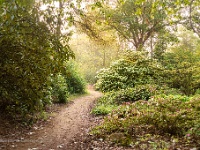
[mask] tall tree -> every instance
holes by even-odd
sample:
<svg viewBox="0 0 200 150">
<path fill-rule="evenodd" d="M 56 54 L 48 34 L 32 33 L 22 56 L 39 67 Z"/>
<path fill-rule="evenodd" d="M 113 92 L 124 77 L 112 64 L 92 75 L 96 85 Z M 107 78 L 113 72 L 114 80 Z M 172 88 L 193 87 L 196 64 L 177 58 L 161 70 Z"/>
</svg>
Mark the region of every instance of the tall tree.
<svg viewBox="0 0 200 150">
<path fill-rule="evenodd" d="M 167 28 L 177 21 L 175 14 L 177 11 L 175 2 L 171 2 L 159 0 L 123 0 L 115 2 L 115 1 L 110 2 L 106 0 L 102 2 L 97 2 L 92 6 L 92 10 L 94 10 L 94 12 L 98 12 L 93 19 L 92 21 L 105 26 L 104 30 L 113 29 L 117 32 L 119 36 L 127 41 L 128 43 L 133 45 L 137 51 L 141 50 L 150 43 L 150 39 L 154 38 L 153 42 L 157 41 L 158 35 L 165 30 L 166 32 L 170 32 L 171 28 Z M 91 33 L 97 37 L 98 34 L 95 34 L 99 31 L 93 26 L 95 24 L 87 20 L 87 22 L 83 19 L 82 21 L 86 27 L 90 29 L 86 31 L 92 31 Z M 91 16 L 91 14 L 88 15 Z"/>
<path fill-rule="evenodd" d="M 186 3 L 186 5 L 188 9 L 188 15 L 184 17 L 184 25 L 189 29 L 194 31 L 192 32 L 195 32 L 200 38 L 200 13 L 199 9 L 200 11 L 200 1 L 198 0 L 192 0 L 188 3 Z"/>
</svg>

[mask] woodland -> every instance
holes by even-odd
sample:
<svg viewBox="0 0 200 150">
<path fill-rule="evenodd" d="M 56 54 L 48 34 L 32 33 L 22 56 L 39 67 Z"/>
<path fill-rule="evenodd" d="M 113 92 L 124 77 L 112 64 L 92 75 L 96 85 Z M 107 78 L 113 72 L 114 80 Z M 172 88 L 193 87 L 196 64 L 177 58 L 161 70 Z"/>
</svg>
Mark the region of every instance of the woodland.
<svg viewBox="0 0 200 150">
<path fill-rule="evenodd" d="M 91 111 L 92 116 L 103 118 L 101 122 L 91 129 L 90 133 L 92 137 L 105 140 L 120 146 L 136 149 L 173 149 L 179 144 L 181 149 L 187 149 L 198 150 L 200 141 L 200 0 L 88 0 L 0 0 L 0 114 L 7 120 L 17 122 L 26 126 L 30 126 L 48 115 L 47 108 L 52 105 L 69 103 L 72 96 L 87 94 L 86 86 L 90 84 L 94 85 L 96 90 L 102 92 L 103 96 L 97 100 Z"/>
</svg>

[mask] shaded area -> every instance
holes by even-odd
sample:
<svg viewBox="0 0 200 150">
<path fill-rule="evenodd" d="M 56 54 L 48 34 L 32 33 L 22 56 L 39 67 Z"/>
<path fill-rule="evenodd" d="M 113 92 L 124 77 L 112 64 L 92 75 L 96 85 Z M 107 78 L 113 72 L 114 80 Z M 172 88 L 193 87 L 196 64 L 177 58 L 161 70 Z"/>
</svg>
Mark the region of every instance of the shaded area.
<svg viewBox="0 0 200 150">
<path fill-rule="evenodd" d="M 39 149 L 37 150 L 44 149 L 64 149 L 68 148 L 66 146 L 71 139 L 76 135 L 86 131 L 86 133 L 92 122 L 90 120 L 90 113 L 91 107 L 96 99 L 100 97 L 101 93 L 94 91 L 92 87 L 89 87 L 89 95 L 78 98 L 74 100 L 73 104 L 71 104 L 67 107 L 62 106 L 51 120 L 46 120 L 48 121 L 44 124 L 46 125 L 36 126 L 31 129 L 27 131 L 21 132 L 20 134 L 18 133 L 17 138 L 13 140 L 12 133 L 8 136 L 4 135 L 0 135 L 1 144 L 0 149 L 5 149 L 10 150 L 14 149 L 16 150 Z M 16 130 L 16 132 L 19 132 L 17 129 Z M 16 133 L 13 133 L 13 137 L 14 135 Z"/>
</svg>

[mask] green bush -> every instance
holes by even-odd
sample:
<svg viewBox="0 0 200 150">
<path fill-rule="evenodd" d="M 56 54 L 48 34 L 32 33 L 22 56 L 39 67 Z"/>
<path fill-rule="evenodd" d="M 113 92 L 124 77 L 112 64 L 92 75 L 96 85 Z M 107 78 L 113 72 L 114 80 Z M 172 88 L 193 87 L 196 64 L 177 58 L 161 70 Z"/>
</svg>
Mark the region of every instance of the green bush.
<svg viewBox="0 0 200 150">
<path fill-rule="evenodd" d="M 170 87 L 180 89 L 184 94 L 189 95 L 193 95 L 197 91 L 200 86 L 200 59 L 199 54 L 200 48 L 196 46 L 199 44 L 197 43 L 192 45 L 188 44 L 188 40 L 192 43 L 196 40 L 192 41 L 190 40 L 192 39 L 187 39 L 187 41 L 179 43 L 179 46 L 173 47 L 170 52 L 163 54 L 164 58 L 162 61 L 163 65 L 165 69 L 161 75 L 164 79 L 164 82 L 170 86 Z"/>
<path fill-rule="evenodd" d="M 63 62 L 70 57 L 74 55 L 73 54 L 68 46 L 64 46 L 60 41 L 59 37 L 57 37 L 50 31 L 49 26 L 45 22 L 39 21 L 41 19 L 36 19 L 36 14 L 24 7 L 14 1 L 10 2 L 4 1 L 0 8 L 0 23 L 1 21 L 0 30 L 0 90 L 0 112 L 13 112 L 12 116 L 21 114 L 23 119 L 24 114 L 28 113 L 32 114 L 33 112 L 42 111 L 45 104 L 50 103 L 50 99 L 48 99 L 49 93 L 49 86 L 50 82 L 49 79 L 50 74 L 55 74 L 63 71 Z"/>
<path fill-rule="evenodd" d="M 98 99 L 96 106 L 92 109 L 91 113 L 95 114 L 96 115 L 106 115 L 112 112 L 112 110 L 114 110 L 117 106 L 116 102 L 114 101 L 115 93 L 113 92 L 107 92 L 109 93 L 104 93 L 106 94 L 102 97 Z"/>
<path fill-rule="evenodd" d="M 119 106 L 115 105 L 108 105 L 100 104 L 102 105 L 97 105 L 94 109 L 93 108 L 91 113 L 97 115 L 106 115 L 110 113 Z"/>
<path fill-rule="evenodd" d="M 59 74 L 53 77 L 51 77 L 51 86 L 50 95 L 52 99 L 53 102 L 60 103 L 66 103 L 70 94 L 81 94 L 85 92 L 85 86 L 86 86 L 85 82 L 78 72 L 77 73 L 77 68 L 72 60 L 69 61 L 64 63 L 66 64 L 64 65 L 66 70 L 65 71 L 63 74 Z"/>
<path fill-rule="evenodd" d="M 67 101 L 68 96 L 69 98 L 69 93 L 68 91 L 66 82 L 64 77 L 60 74 L 59 74 L 54 77 L 52 77 L 52 84 L 51 88 L 52 86 L 51 92 L 52 102 L 57 103 L 66 103 Z"/>
<path fill-rule="evenodd" d="M 200 88 L 198 88 L 195 93 L 197 96 L 199 94 L 200 96 Z"/>
<path fill-rule="evenodd" d="M 105 69 L 100 70 L 96 77 L 97 79 L 96 88 L 104 92 L 115 91 L 121 89 L 132 88 L 138 85 L 150 84 L 167 85 L 168 87 L 176 89 L 189 96 L 194 94 L 198 89 L 200 85 L 200 72 L 199 74 L 200 69 L 199 53 L 199 48 L 192 50 L 187 47 L 180 46 L 175 48 L 172 52 L 163 54 L 163 59 L 160 63 L 153 59 L 149 59 L 143 55 L 137 52 L 128 51 L 123 58 L 116 61 L 109 67 Z"/>
<path fill-rule="evenodd" d="M 66 82 L 68 89 L 68 90 L 70 93 L 71 94 L 78 94 L 85 93 L 86 83 L 82 76 L 80 74 L 77 70 L 77 68 L 75 64 L 75 62 L 73 62 L 72 60 L 66 63 L 66 73 L 64 74 Z"/>
<path fill-rule="evenodd" d="M 105 93 L 102 97 L 98 99 L 98 101 L 97 106 L 98 104 L 109 105 L 116 104 L 115 97 L 116 97 L 116 93 L 114 92 L 107 92 L 109 93 Z"/>
<path fill-rule="evenodd" d="M 138 85 L 140 85 L 154 83 L 158 82 L 158 80 L 162 80 L 156 77 L 158 77 L 158 73 L 161 69 L 156 61 L 142 57 L 136 53 L 132 52 L 132 53 L 124 58 L 117 61 L 112 64 L 109 68 L 101 70 L 96 77 L 97 79 L 96 88 L 101 91 L 106 92 L 114 90 L 116 91 L 120 89 L 132 88 Z"/>
<path fill-rule="evenodd" d="M 163 94 L 159 95 L 155 95 L 154 98 L 159 99 L 160 98 L 164 99 L 168 99 L 175 100 L 175 101 L 179 100 L 183 102 L 186 102 L 191 100 L 192 99 L 194 98 L 192 97 L 191 97 L 184 95 L 174 95 L 170 94 L 166 95 L 167 94 Z"/>
<path fill-rule="evenodd" d="M 147 100 L 153 95 L 155 95 L 156 91 L 156 89 L 159 87 L 155 85 L 145 85 L 143 86 L 137 86 L 134 88 L 132 88 L 122 89 L 118 91 L 114 91 L 106 93 L 105 94 L 103 97 L 99 98 L 99 99 L 95 107 L 92 111 L 93 114 L 100 115 L 104 115 L 108 114 L 112 112 L 112 110 L 116 109 L 118 106 L 119 105 L 125 102 L 133 102 L 139 100 Z"/>
<path fill-rule="evenodd" d="M 170 87 L 165 84 L 158 86 L 157 84 L 157 88 L 156 95 L 162 94 L 165 95 L 184 95 L 179 89 L 173 88 Z"/>
<path fill-rule="evenodd" d="M 200 97 L 193 99 L 189 97 L 183 96 L 169 96 L 165 97 L 160 97 L 154 98 L 150 101 L 150 105 L 154 106 L 151 108 L 152 112 L 147 116 L 150 124 L 151 124 L 156 127 L 156 128 L 162 132 L 169 133 L 173 135 L 186 135 L 186 133 L 198 123 L 199 125 L 200 118 L 198 117 L 200 114 Z M 192 133 L 196 135 L 196 132 Z"/>
<path fill-rule="evenodd" d="M 115 97 L 114 95 L 113 100 L 118 104 L 122 104 L 124 102 L 133 102 L 139 100 L 148 100 L 153 94 L 154 96 L 156 92 L 156 88 L 158 87 L 151 85 L 145 85 L 143 86 L 137 86 L 133 88 L 122 89 L 118 91 L 115 92 Z"/>
<path fill-rule="evenodd" d="M 180 92 L 174 89 L 171 89 L 165 86 L 163 87 L 156 85 L 151 84 L 148 84 L 144 85 L 140 85 L 133 88 L 121 89 L 117 91 L 113 91 L 105 93 L 104 96 L 99 99 L 97 103 L 95 108 L 93 109 L 92 113 L 96 114 L 96 111 L 98 111 L 98 115 L 100 115 L 101 113 L 100 113 L 102 109 L 109 109 L 109 111 L 102 111 L 102 114 L 103 115 L 107 114 L 105 112 L 109 113 L 113 111 L 112 110 L 116 108 L 115 106 L 117 106 L 126 102 L 130 102 L 131 103 L 140 100 L 148 100 L 152 97 L 151 96 L 162 94 L 162 96 L 167 97 L 171 96 L 170 95 L 175 97 L 185 99 L 185 100 L 189 97 L 178 95 L 179 93 Z M 165 95 L 168 94 L 169 96 Z M 113 107 L 110 106 L 114 105 L 113 106 Z M 168 93 L 173 93 L 171 94 Z M 175 95 L 172 95 L 173 94 Z"/>
<path fill-rule="evenodd" d="M 107 117 L 105 119 L 102 125 L 98 126 L 93 129 L 92 133 L 96 135 L 104 138 L 108 138 L 114 133 L 120 133 L 128 139 L 132 139 L 137 138 L 136 135 L 140 136 L 141 134 L 140 132 L 147 134 L 169 134 L 182 137 L 187 135 L 188 133 L 192 135 L 190 136 L 200 137 L 199 131 L 200 127 L 200 97 L 195 98 L 190 100 L 188 98 L 185 102 L 185 98 L 178 99 L 177 97 L 169 96 L 164 98 L 160 96 L 161 97 L 155 97 L 149 100 L 150 101 L 145 101 L 141 100 L 131 104 L 127 104 L 122 105 L 115 110 Z"/>
</svg>

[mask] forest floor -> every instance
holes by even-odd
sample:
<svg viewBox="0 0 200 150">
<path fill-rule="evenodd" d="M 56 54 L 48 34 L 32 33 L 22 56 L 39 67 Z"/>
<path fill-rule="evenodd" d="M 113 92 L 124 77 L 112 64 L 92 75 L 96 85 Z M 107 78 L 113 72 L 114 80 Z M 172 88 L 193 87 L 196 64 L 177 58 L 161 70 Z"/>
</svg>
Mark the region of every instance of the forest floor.
<svg viewBox="0 0 200 150">
<path fill-rule="evenodd" d="M 95 102 L 102 94 L 96 91 L 90 86 L 88 89 L 89 94 L 78 98 L 75 98 L 72 102 L 67 105 L 54 105 L 50 117 L 48 117 L 46 121 L 42 121 L 35 124 L 32 127 L 28 128 L 19 127 L 18 125 L 8 123 L 6 120 L 0 120 L 1 124 L 0 125 L 0 150 L 55 150 L 59 149 L 70 150 L 103 150 L 107 149 L 120 150 L 125 148 L 115 146 L 105 142 L 101 139 L 94 139 L 90 136 L 89 132 L 92 127 L 100 122 L 102 118 L 92 116 L 90 113 L 91 109 L 95 103 Z"/>
</svg>

